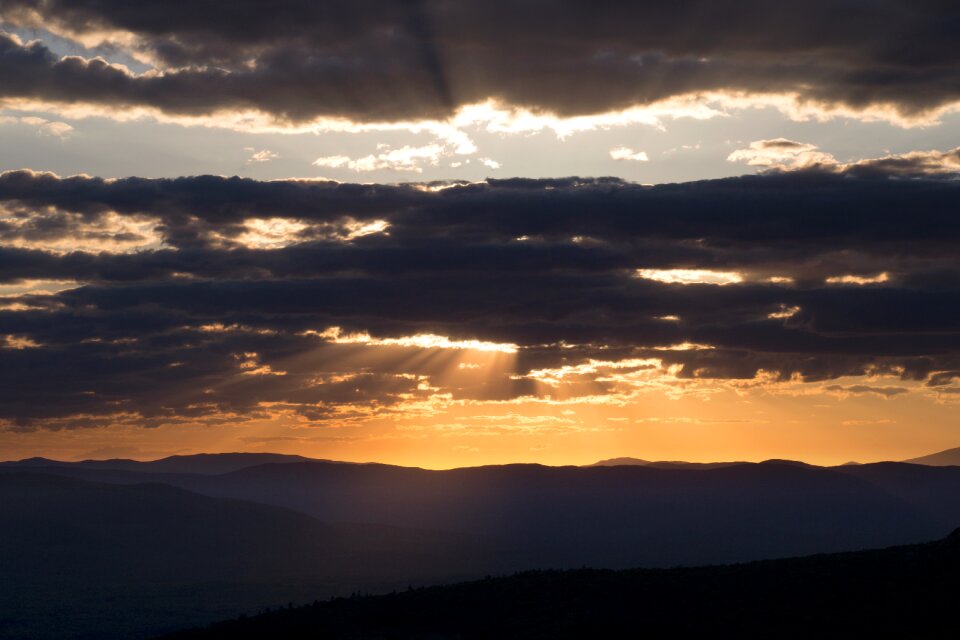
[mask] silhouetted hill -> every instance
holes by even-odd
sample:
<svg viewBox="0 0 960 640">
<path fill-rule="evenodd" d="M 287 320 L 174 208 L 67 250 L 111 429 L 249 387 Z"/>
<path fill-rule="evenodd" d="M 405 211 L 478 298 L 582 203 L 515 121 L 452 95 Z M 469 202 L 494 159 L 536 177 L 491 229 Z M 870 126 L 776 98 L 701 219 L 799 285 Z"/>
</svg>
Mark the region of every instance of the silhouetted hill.
<svg viewBox="0 0 960 640">
<path fill-rule="evenodd" d="M 385 466 L 302 463 L 253 467 L 203 481 L 205 492 L 287 506 L 332 522 L 371 522 L 465 532 L 496 537 L 516 545 L 542 566 L 559 567 L 593 566 L 615 568 L 728 562 L 874 547 L 921 541 L 944 535 L 960 523 L 960 518 L 948 504 L 945 511 L 927 500 L 918 505 L 885 490 L 877 478 L 866 479 L 829 469 L 772 462 L 726 466 L 708 470 L 630 466 L 578 468 L 513 465 L 432 471 Z M 931 479 L 917 475 L 917 492 Z M 960 491 L 960 473 L 947 480 Z"/>
<path fill-rule="evenodd" d="M 782 461 L 701 469 L 636 466 L 596 467 L 545 467 L 537 465 L 508 465 L 437 471 L 381 465 L 311 461 L 260 465 L 221 475 L 155 474 L 57 467 L 54 472 L 113 482 L 161 481 L 207 495 L 247 500 L 294 509 L 330 523 L 362 522 L 460 532 L 497 538 L 539 567 L 597 566 L 614 568 L 728 562 L 847 550 L 914 542 L 942 535 L 960 523 L 956 494 L 960 496 L 960 470 L 893 463 L 829 469 Z"/>
<path fill-rule="evenodd" d="M 615 466 L 636 465 L 640 466 L 650 464 L 650 461 L 629 457 L 618 457 L 609 459 L 601 460 L 587 466 L 595 467 L 600 466 Z"/>
<path fill-rule="evenodd" d="M 0 463 L 0 467 L 27 469 L 48 469 L 53 467 L 98 470 L 133 471 L 155 473 L 222 474 L 252 466 L 269 463 L 300 462 L 312 460 L 301 456 L 269 453 L 224 453 L 214 454 L 177 455 L 151 461 L 140 461 L 127 459 L 87 460 L 76 462 L 57 461 L 39 457 Z"/>
<path fill-rule="evenodd" d="M 636 458 L 625 457 L 603 460 L 584 466 L 593 467 L 626 466 L 647 466 L 655 468 L 675 468 L 698 469 L 709 469 L 738 464 L 746 464 L 742 462 L 723 462 L 701 463 L 694 463 L 682 461 L 649 461 Z"/>
<path fill-rule="evenodd" d="M 0 638 L 123 637 L 182 627 L 185 618 L 201 621 L 238 613 L 245 607 L 348 592 L 358 588 L 376 589 L 391 585 L 475 576 L 506 567 L 507 554 L 473 537 L 371 525 L 325 524 L 309 516 L 273 506 L 206 497 L 165 485 L 109 485 L 35 473 L 0 474 Z"/>
<path fill-rule="evenodd" d="M 749 463 L 737 462 L 724 462 L 702 463 L 695 463 L 680 461 L 655 461 L 647 464 L 648 467 L 664 469 L 675 469 L 704 470 Z"/>
<path fill-rule="evenodd" d="M 935 466 L 960 466 L 960 447 L 946 450 L 925 456 L 924 456 L 903 461 L 907 463 Z"/>
<path fill-rule="evenodd" d="M 702 637 L 717 638 L 945 638 L 960 635 L 956 606 L 960 590 L 960 532 L 944 540 L 912 546 L 728 566 L 663 570 L 601 571 L 596 570 L 542 571 L 455 585 L 414 590 L 384 596 L 343 599 L 216 624 L 209 628 L 171 634 L 166 640 L 301 640 L 347 639 L 386 640 L 425 639 L 444 640 L 560 638 Z"/>
<path fill-rule="evenodd" d="M 942 520 L 960 524 L 960 467 L 941 467 L 890 462 L 851 466 L 845 466 L 838 468 L 840 472 L 860 479 L 905 502 L 916 506 L 925 512 L 935 514 Z"/>
<path fill-rule="evenodd" d="M 255 465 L 224 473 L 175 473 L 137 465 L 137 471 L 77 464 L 44 465 L 34 460 L 30 474 L 15 466 L 0 466 L 0 637 L 58 637 L 34 633 L 28 622 L 62 614 L 54 629 L 91 628 L 91 638 L 118 637 L 118 629 L 160 629 L 237 613 L 242 609 L 345 592 L 535 568 L 620 568 L 715 564 L 905 544 L 941 537 L 960 523 L 960 468 L 889 463 L 823 468 L 785 460 L 706 467 L 670 466 L 551 467 L 517 464 L 436 471 L 377 464 L 289 461 Z M 128 612 L 113 619 L 105 613 L 111 610 Z"/>
<path fill-rule="evenodd" d="M 495 538 L 532 566 L 557 568 L 587 566 L 615 568 L 732 562 L 910 543 L 941 536 L 960 523 L 955 495 L 960 495 L 960 469 L 900 465 L 909 472 L 870 465 L 829 469 L 783 461 L 704 468 L 633 466 L 593 467 L 546 467 L 538 465 L 505 465 L 437 471 L 376 464 L 354 464 L 311 461 L 259 465 L 220 475 L 159 474 L 57 467 L 53 472 L 119 483 L 161 481 L 209 496 L 247 500 L 290 508 L 329 523 L 366 523 L 454 532 Z"/>
</svg>

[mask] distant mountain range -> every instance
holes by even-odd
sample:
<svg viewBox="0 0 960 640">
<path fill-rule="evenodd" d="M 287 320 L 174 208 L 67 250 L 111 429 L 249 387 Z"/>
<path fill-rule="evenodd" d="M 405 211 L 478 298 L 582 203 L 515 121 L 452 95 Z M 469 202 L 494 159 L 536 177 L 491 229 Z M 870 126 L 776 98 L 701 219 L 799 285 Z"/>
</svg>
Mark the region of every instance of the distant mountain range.
<svg viewBox="0 0 960 640">
<path fill-rule="evenodd" d="M 644 466 L 656 468 L 675 468 L 698 469 L 708 469 L 747 463 L 741 462 L 724 462 L 702 463 L 695 463 L 680 461 L 650 461 L 628 457 L 622 457 L 602 460 L 587 466 L 594 467 L 631 466 Z"/>
<path fill-rule="evenodd" d="M 587 466 L 643 466 L 651 464 L 651 461 L 630 457 L 617 457 L 619 458 L 614 458 L 602 460 Z"/>
<path fill-rule="evenodd" d="M 940 536 L 960 524 L 960 467 L 935 467 L 898 463 L 881 463 L 823 468 L 792 461 L 698 464 L 672 462 L 582 467 L 551 467 L 529 464 L 477 467 L 438 471 L 387 465 L 332 462 L 262 454 L 227 454 L 169 458 L 155 462 L 113 461 L 54 463 L 36 459 L 0 465 L 0 474 L 28 470 L 108 484 L 161 483 L 205 496 L 254 502 L 295 511 L 331 524 L 363 523 L 471 535 L 492 539 L 537 566 L 565 567 L 588 566 L 617 568 L 742 561 L 915 542 Z"/>
<path fill-rule="evenodd" d="M 129 459 L 86 460 L 73 462 L 59 461 L 41 457 L 36 457 L 13 461 L 0 461 L 0 468 L 7 467 L 49 468 L 53 466 L 103 470 L 144 471 L 160 473 L 220 474 L 268 463 L 306 462 L 335 462 L 328 460 L 322 460 L 296 455 L 269 453 L 218 453 L 210 454 L 176 455 L 150 461 L 141 461 Z M 682 461 L 653 461 L 630 457 L 619 457 L 603 460 L 584 466 L 652 466 L 662 468 L 682 467 L 695 468 L 712 468 L 746 463 L 742 461 L 725 462 L 694 463 Z M 902 461 L 907 463 L 931 466 L 960 466 L 960 447 Z M 850 461 L 845 465 L 856 465 L 861 463 Z M 360 463 L 340 463 L 345 464 L 364 464 Z"/>
<path fill-rule="evenodd" d="M 333 462 L 270 454 L 180 456 L 151 462 L 117 460 L 70 463 L 33 459 L 0 465 L 0 638 L 76 638 L 80 620 L 93 639 L 138 636 L 232 615 L 260 606 L 347 593 L 534 569 L 663 567 L 729 563 L 916 543 L 941 537 L 960 525 L 960 466 L 931 466 L 893 462 L 824 468 L 793 461 L 699 464 L 675 462 L 608 464 L 564 468 L 521 464 L 437 471 L 388 465 Z M 44 627 L 63 606 L 65 593 L 85 607 L 83 614 Z"/>
<path fill-rule="evenodd" d="M 953 448 L 933 454 L 907 460 L 904 462 L 916 464 L 935 466 L 960 466 L 960 448 Z"/>
<path fill-rule="evenodd" d="M 535 572 L 474 582 L 406 591 L 382 596 L 341 599 L 293 609 L 282 609 L 201 629 L 172 634 L 163 640 L 303 640 L 321 638 L 387 638 L 398 640 L 524 639 L 643 638 L 943 638 L 960 636 L 956 605 L 960 582 L 960 531 L 943 540 L 921 545 L 737 565 L 660 571 L 640 570 L 614 572 L 589 569 Z"/>
<path fill-rule="evenodd" d="M 728 466 L 732 464 L 744 464 L 740 462 L 693 463 L 678 461 L 651 461 L 630 457 L 618 457 L 599 461 L 587 466 L 653 466 L 664 467 L 679 466 L 711 468 L 719 466 Z M 960 466 L 960 447 L 932 454 L 901 461 L 906 463 L 933 466 Z M 849 461 L 840 466 L 861 464 L 854 461 Z"/>
<path fill-rule="evenodd" d="M 24 468 L 43 468 L 58 467 L 100 470 L 140 471 L 144 472 L 165 473 L 222 474 L 261 464 L 271 463 L 300 462 L 313 460 L 302 456 L 267 453 L 224 453 L 212 454 L 177 455 L 151 461 L 140 461 L 129 459 L 86 460 L 75 462 L 66 462 L 37 457 L 16 461 L 0 463 L 0 466 Z"/>
</svg>

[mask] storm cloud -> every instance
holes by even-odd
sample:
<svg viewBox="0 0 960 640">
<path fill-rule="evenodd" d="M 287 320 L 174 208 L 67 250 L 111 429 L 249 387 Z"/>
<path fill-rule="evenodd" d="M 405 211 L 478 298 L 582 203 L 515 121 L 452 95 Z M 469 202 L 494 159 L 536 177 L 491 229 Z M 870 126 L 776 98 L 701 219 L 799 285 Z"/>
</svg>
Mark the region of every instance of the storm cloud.
<svg viewBox="0 0 960 640">
<path fill-rule="evenodd" d="M 490 180 L 482 183 L 362 185 L 290 180 L 269 182 L 208 176 L 165 179 L 71 177 L 25 171 L 0 173 L 0 338 L 1 418 L 20 429 L 125 422 L 148 425 L 197 419 L 240 420 L 284 410 L 313 421 L 381 413 L 439 392 L 454 400 L 506 400 L 545 393 L 543 380 L 561 378 L 561 367 L 586 367 L 588 373 L 556 382 L 550 394 L 624 394 L 623 384 L 603 371 L 643 373 L 654 359 L 679 380 L 750 380 L 762 373 L 778 380 L 823 381 L 878 372 L 942 388 L 960 371 L 960 220 L 955 214 L 960 180 L 930 167 L 927 155 L 914 161 L 864 163 L 652 187 L 611 179 Z M 481 341 L 511 364 L 494 377 L 456 366 L 457 341 Z M 101 244 L 81 250 L 59 241 L 89 237 Z M 871 389 L 846 385 L 845 394 Z"/>
<path fill-rule="evenodd" d="M 905 119 L 927 116 L 960 100 L 960 55 L 956 47 L 960 8 L 949 2 L 826 0 L 781 3 L 701 0 L 655 3 L 514 0 L 479 3 L 465 0 L 229 2 L 222 0 L 174 4 L 152 0 L 133 4 L 117 1 L 2 0 L 0 18 L 9 28 L 41 28 L 87 43 L 104 43 L 154 64 L 156 72 L 136 74 L 98 59 L 60 58 L 43 45 L 0 35 L 0 97 L 62 103 L 87 103 L 119 108 L 148 107 L 173 115 L 201 115 L 227 110 L 259 110 L 286 121 L 304 121 L 319 117 L 343 117 L 358 121 L 443 118 L 460 106 L 495 99 L 507 104 L 571 115 L 605 112 L 677 97 L 707 93 L 791 95 L 798 105 L 851 110 L 888 110 Z"/>
</svg>

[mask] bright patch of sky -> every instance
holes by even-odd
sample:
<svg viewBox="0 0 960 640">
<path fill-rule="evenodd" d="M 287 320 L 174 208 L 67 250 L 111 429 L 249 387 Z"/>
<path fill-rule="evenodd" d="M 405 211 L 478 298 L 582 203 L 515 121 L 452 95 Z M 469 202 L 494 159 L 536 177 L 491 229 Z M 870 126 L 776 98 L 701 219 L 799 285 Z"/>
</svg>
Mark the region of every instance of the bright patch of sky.
<svg viewBox="0 0 960 640">
<path fill-rule="evenodd" d="M 241 132 L 225 129 L 159 123 L 149 120 L 119 122 L 106 118 L 71 119 L 51 113 L 0 111 L 0 134 L 6 143 L 0 147 L 0 171 L 26 167 L 68 175 L 83 173 L 111 177 L 134 175 L 153 177 L 199 174 L 237 175 L 260 179 L 299 177 L 365 182 L 391 182 L 460 179 L 473 180 L 504 176 L 550 177 L 576 175 L 615 176 L 642 183 L 678 182 L 751 173 L 753 168 L 727 160 L 731 153 L 755 141 L 780 137 L 814 145 L 842 162 L 916 150 L 949 149 L 960 145 L 960 114 L 946 115 L 940 124 L 928 127 L 903 128 L 889 123 L 837 119 L 825 122 L 796 122 L 772 108 L 753 108 L 706 120 L 682 119 L 665 120 L 660 128 L 644 124 L 631 124 L 573 133 L 562 139 L 549 129 L 532 133 L 490 133 L 482 123 L 462 128 L 476 146 L 475 153 L 461 154 L 452 149 L 416 163 L 418 171 L 384 162 L 360 172 L 351 163 L 316 165 L 316 159 L 331 157 L 365 158 L 408 148 L 426 148 L 445 144 L 432 133 L 403 131 L 334 132 L 295 134 Z M 626 162 L 612 158 L 609 150 L 622 147 L 645 150 L 648 162 Z M 45 135 L 35 118 L 61 122 L 71 127 L 69 136 Z M 251 149 L 271 151 L 270 162 L 251 162 Z"/>
</svg>

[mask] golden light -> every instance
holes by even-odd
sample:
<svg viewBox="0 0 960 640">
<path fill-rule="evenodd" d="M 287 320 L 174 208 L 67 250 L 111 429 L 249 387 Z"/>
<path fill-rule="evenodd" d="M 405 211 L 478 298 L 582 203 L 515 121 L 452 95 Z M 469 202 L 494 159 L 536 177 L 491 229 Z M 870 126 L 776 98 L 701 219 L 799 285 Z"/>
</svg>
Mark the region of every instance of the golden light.
<svg viewBox="0 0 960 640">
<path fill-rule="evenodd" d="M 848 275 L 829 277 L 825 280 L 827 284 L 843 284 L 864 285 L 886 283 L 889 279 L 889 275 L 886 271 L 871 277 L 867 277 L 852 275 Z"/>
<path fill-rule="evenodd" d="M 362 344 L 372 346 L 390 346 L 413 347 L 425 349 L 455 349 L 515 354 L 518 350 L 518 345 L 510 343 L 498 343 L 476 340 L 452 340 L 447 337 L 434 334 L 419 334 L 396 338 L 375 338 L 364 332 L 347 334 L 343 333 L 340 327 L 333 326 L 326 329 L 321 332 L 307 331 L 304 335 L 316 335 L 337 344 Z"/>
<path fill-rule="evenodd" d="M 740 283 L 744 282 L 744 276 L 738 272 L 729 272 L 695 269 L 637 269 L 635 273 L 637 277 L 669 284 L 689 285 L 694 284 L 708 284 L 721 286 Z"/>
</svg>

